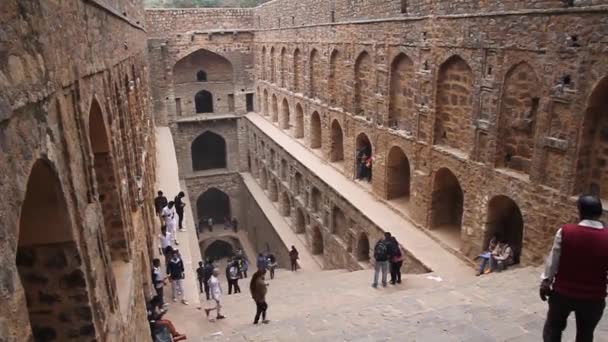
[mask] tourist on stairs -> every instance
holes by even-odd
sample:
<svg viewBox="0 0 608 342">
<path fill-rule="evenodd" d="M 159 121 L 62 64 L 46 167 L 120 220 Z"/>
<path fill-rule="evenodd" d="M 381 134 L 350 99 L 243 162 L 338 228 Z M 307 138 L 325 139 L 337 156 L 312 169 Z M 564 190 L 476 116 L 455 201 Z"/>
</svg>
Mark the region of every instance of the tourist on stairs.
<svg viewBox="0 0 608 342">
<path fill-rule="evenodd" d="M 299 254 L 296 248 L 292 244 L 291 248 L 290 252 L 289 252 L 291 264 L 291 271 L 293 272 L 297 271 L 298 267 L 298 263 L 297 261 L 299 258 Z"/>
<path fill-rule="evenodd" d="M 241 291 L 238 283 L 239 279 L 239 275 L 238 266 L 236 261 L 234 261 L 229 264 L 228 275 L 227 274 L 229 281 L 229 296 L 232 292 L 233 287 L 234 289 L 234 293 L 241 293 Z"/>
<path fill-rule="evenodd" d="M 393 285 L 401 283 L 401 268 L 403 264 L 403 256 L 399 246 L 398 242 L 394 236 L 391 236 L 390 249 L 390 272 L 391 278 L 390 283 Z"/>
<path fill-rule="evenodd" d="M 177 249 L 173 251 L 173 255 L 167 267 L 167 273 L 169 276 L 172 286 L 172 291 L 173 301 L 176 302 L 178 297 L 181 297 L 181 302 L 186 305 L 189 303 L 184 299 L 183 280 L 185 276 L 184 270 L 185 272 L 183 262 Z"/>
<path fill-rule="evenodd" d="M 214 267 L 213 263 L 211 259 L 207 259 L 205 265 L 204 264 L 203 279 L 203 283 L 204 291 L 206 296 L 206 300 L 210 300 L 210 296 L 209 281 L 211 277 L 213 274 Z"/>
<path fill-rule="evenodd" d="M 158 192 L 158 196 L 155 198 L 154 202 L 156 213 L 159 218 L 161 222 L 161 224 L 164 224 L 164 221 L 162 215 L 163 208 L 168 204 L 167 198 L 163 195 L 163 192 L 159 190 Z"/>
<path fill-rule="evenodd" d="M 264 269 L 264 271 L 267 267 L 267 258 L 261 253 L 259 253 L 257 260 L 257 268 L 260 269 Z"/>
<path fill-rule="evenodd" d="M 166 277 L 163 277 L 160 267 L 161 264 L 159 259 L 155 258 L 152 263 L 153 267 L 152 272 L 152 282 L 157 294 L 157 297 L 159 301 L 159 305 L 165 305 L 164 300 L 164 286 L 166 281 Z"/>
<path fill-rule="evenodd" d="M 204 291 L 204 285 L 203 287 L 204 279 L 204 275 L 205 271 L 203 262 L 201 261 L 200 260 L 198 264 L 199 266 L 196 270 L 197 278 L 199 286 L 199 292 L 201 295 Z"/>
<path fill-rule="evenodd" d="M 608 230 L 599 219 L 603 213 L 602 204 L 598 197 L 585 195 L 579 198 L 577 203 L 581 221 L 577 224 L 566 224 L 557 231 L 551 251 L 547 259 L 540 287 L 540 296 L 543 301 L 549 300 L 549 308 L 543 332 L 543 338 L 545 342 L 556 342 L 561 341 L 563 331 L 566 327 L 568 317 L 573 310 L 576 318 L 576 342 L 592 342 L 595 329 L 603 314 L 607 292 L 608 260 Z"/>
<path fill-rule="evenodd" d="M 270 279 L 274 279 L 275 271 L 277 264 L 276 257 L 271 253 L 269 253 L 267 258 L 268 262 L 268 268 L 270 272 Z"/>
<path fill-rule="evenodd" d="M 375 267 L 374 274 L 374 279 L 371 287 L 377 288 L 378 284 L 378 279 L 380 271 L 382 272 L 382 286 L 385 287 L 387 286 L 387 274 L 390 255 L 389 251 L 390 245 L 391 234 L 388 232 L 386 232 L 383 239 L 379 240 L 376 244 L 374 248 Z"/>
<path fill-rule="evenodd" d="M 268 307 L 266 300 L 267 287 L 268 285 L 265 281 L 266 269 L 260 269 L 253 274 L 250 285 L 250 291 L 253 299 L 256 304 L 256 313 L 253 324 L 258 324 L 261 315 L 262 319 L 262 323 L 268 324 L 270 322 L 266 318 L 266 314 Z"/>
<path fill-rule="evenodd" d="M 176 234 L 176 212 L 174 206 L 174 202 L 170 201 L 167 206 L 163 210 L 162 215 L 165 221 L 165 226 L 168 233 L 170 233 L 173 238 L 176 245 L 179 245 Z"/>
<path fill-rule="evenodd" d="M 176 196 L 174 200 L 176 213 L 177 213 L 179 221 L 178 222 L 179 230 L 183 232 L 185 229 L 183 228 L 184 210 L 184 209 L 186 205 L 183 201 L 183 199 L 185 196 L 184 192 L 179 192 L 177 196 Z"/>
<path fill-rule="evenodd" d="M 215 306 L 211 308 L 206 308 L 205 311 L 207 318 L 209 318 L 209 313 L 215 310 L 217 314 L 216 319 L 223 319 L 226 317 L 221 314 L 221 297 L 222 291 L 220 283 L 218 277 L 219 273 L 218 269 L 214 269 L 211 277 L 208 281 L 210 293 L 211 291 L 211 296 L 215 303 Z"/>
<path fill-rule="evenodd" d="M 486 271 L 487 266 L 489 263 L 491 259 L 492 255 L 492 253 L 497 246 L 497 242 L 496 237 L 492 237 L 489 243 L 488 248 L 488 249 L 480 254 L 479 254 L 477 258 L 481 259 L 480 267 L 478 272 L 476 275 L 478 276 L 490 272 L 490 268 Z"/>
<path fill-rule="evenodd" d="M 162 226 L 164 227 L 161 227 L 161 233 L 159 236 L 159 240 L 160 240 L 159 244 L 160 254 L 165 256 L 165 264 L 169 264 L 168 263 L 172 255 L 171 250 L 172 252 L 172 248 L 171 244 L 172 238 L 171 234 L 167 231 L 166 226 Z"/>
</svg>

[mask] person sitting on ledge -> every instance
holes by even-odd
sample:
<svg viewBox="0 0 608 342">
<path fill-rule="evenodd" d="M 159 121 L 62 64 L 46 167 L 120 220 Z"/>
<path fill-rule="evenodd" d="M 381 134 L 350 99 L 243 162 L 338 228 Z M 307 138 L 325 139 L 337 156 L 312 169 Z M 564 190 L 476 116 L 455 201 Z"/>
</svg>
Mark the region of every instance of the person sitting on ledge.
<svg viewBox="0 0 608 342">
<path fill-rule="evenodd" d="M 173 337 L 173 341 L 181 341 L 187 339 L 186 335 L 179 333 L 176 329 L 174 325 L 170 320 L 163 318 L 164 314 L 168 311 L 166 309 L 162 309 L 162 298 L 157 295 L 151 301 L 147 303 L 147 310 L 148 318 L 153 336 L 153 338 L 161 336 L 168 331 L 171 335 Z"/>
<path fill-rule="evenodd" d="M 493 271 L 497 269 L 499 272 L 505 270 L 509 266 L 513 264 L 513 250 L 506 241 L 500 241 L 495 249 L 492 254 L 492 258 L 490 263 L 491 265 L 491 270 Z"/>
<path fill-rule="evenodd" d="M 477 276 L 481 275 L 485 273 L 493 251 L 496 247 L 497 243 L 496 237 L 492 237 L 486 250 L 478 255 L 474 260 L 479 259 L 481 259 L 480 267 Z"/>
</svg>

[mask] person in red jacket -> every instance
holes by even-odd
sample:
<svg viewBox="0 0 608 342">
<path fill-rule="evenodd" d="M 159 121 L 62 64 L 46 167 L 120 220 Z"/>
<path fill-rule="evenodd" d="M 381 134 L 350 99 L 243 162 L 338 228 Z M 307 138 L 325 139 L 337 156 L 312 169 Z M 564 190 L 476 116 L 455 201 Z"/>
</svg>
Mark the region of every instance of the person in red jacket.
<svg viewBox="0 0 608 342">
<path fill-rule="evenodd" d="M 592 342 L 594 331 L 603 314 L 607 292 L 608 260 L 608 229 L 604 228 L 604 224 L 599 220 L 603 211 L 601 201 L 595 196 L 584 195 L 579 198 L 577 203 L 581 221 L 577 224 L 567 224 L 557 231 L 552 249 L 547 260 L 540 287 L 540 296 L 543 301 L 549 300 L 549 308 L 543 332 L 543 338 L 545 342 L 554 342 L 561 341 L 563 331 L 566 327 L 567 319 L 571 312 L 575 311 L 577 332 L 576 342 Z"/>
</svg>

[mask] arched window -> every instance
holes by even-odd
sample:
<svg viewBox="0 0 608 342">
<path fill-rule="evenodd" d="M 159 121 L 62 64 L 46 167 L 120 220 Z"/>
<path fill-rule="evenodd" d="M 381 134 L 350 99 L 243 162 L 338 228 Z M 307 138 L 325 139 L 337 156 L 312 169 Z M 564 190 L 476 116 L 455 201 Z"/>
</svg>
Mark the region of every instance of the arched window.
<svg viewBox="0 0 608 342">
<path fill-rule="evenodd" d="M 213 108 L 213 96 L 211 92 L 204 90 L 200 90 L 195 96 L 195 101 L 196 113 L 211 113 L 214 111 Z"/>
<path fill-rule="evenodd" d="M 192 163 L 193 171 L 207 170 L 211 169 L 226 168 L 227 165 L 226 160 L 226 143 L 223 137 L 211 132 L 207 131 L 195 139 L 191 146 Z"/>
<path fill-rule="evenodd" d="M 207 80 L 207 73 L 205 71 L 201 70 L 199 71 L 198 71 L 196 75 L 197 81 L 202 82 L 206 82 Z"/>
<path fill-rule="evenodd" d="M 231 218 L 231 210 L 230 199 L 228 195 L 222 191 L 215 188 L 210 188 L 197 198 L 197 213 L 199 221 L 211 218 L 213 219 L 214 224 L 219 224 L 223 222 L 225 218 Z"/>
</svg>

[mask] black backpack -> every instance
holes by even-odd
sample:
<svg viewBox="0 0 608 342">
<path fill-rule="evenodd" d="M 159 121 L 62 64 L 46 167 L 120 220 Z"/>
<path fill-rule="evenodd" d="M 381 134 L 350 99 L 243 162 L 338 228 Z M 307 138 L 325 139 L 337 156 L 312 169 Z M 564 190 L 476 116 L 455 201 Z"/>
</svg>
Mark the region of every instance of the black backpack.
<svg viewBox="0 0 608 342">
<path fill-rule="evenodd" d="M 374 259 L 379 260 L 383 261 L 388 259 L 389 253 L 389 247 L 385 241 L 381 239 L 376 245 L 374 249 Z"/>
</svg>

